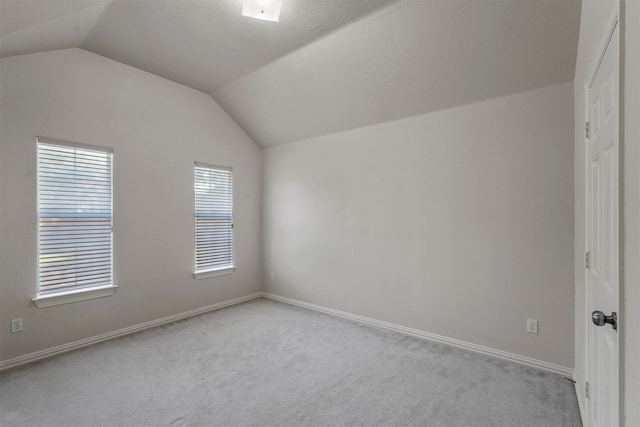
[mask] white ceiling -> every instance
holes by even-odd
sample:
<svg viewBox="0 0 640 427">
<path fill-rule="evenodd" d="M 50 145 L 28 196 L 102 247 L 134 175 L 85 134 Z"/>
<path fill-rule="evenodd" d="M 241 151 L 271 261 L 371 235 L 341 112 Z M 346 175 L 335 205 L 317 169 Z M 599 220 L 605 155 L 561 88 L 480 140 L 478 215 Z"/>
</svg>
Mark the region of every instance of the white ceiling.
<svg viewBox="0 0 640 427">
<path fill-rule="evenodd" d="M 109 0 L 5 0 L 0 0 L 0 35 L 12 33 L 22 29 L 70 14 L 87 8 L 96 5 L 109 3 Z"/>
<path fill-rule="evenodd" d="M 212 95 L 262 147 L 271 146 L 415 115 L 567 81 L 573 80 L 579 29 L 580 3 L 573 0 L 468 1 L 405 1 L 395 4 L 321 39 L 215 91 Z"/>
<path fill-rule="evenodd" d="M 0 0 L 2 36 L 0 40 L 0 55 L 4 56 L 71 47 L 79 47 L 206 92 L 210 92 L 355 19 L 390 2 L 389 0 L 284 0 L 279 23 L 263 21 L 241 16 L 243 0 Z"/>
<path fill-rule="evenodd" d="M 241 16 L 242 0 L 0 0 L 0 57 L 71 47 L 80 47 L 211 94 L 261 147 L 266 147 L 432 111 L 571 80 L 575 68 L 581 2 L 577 0 L 359 0 L 283 0 L 280 23 L 261 21 Z"/>
</svg>

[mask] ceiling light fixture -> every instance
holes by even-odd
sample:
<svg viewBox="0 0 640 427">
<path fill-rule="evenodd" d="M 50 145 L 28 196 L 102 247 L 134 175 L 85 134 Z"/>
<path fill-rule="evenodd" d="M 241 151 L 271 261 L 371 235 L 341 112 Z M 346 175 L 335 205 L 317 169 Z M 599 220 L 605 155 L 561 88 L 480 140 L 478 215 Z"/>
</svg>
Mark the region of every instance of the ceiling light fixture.
<svg viewBox="0 0 640 427">
<path fill-rule="evenodd" d="M 262 20 L 277 22 L 279 21 L 279 16 L 282 3 L 282 0 L 244 0 L 242 15 Z"/>
</svg>

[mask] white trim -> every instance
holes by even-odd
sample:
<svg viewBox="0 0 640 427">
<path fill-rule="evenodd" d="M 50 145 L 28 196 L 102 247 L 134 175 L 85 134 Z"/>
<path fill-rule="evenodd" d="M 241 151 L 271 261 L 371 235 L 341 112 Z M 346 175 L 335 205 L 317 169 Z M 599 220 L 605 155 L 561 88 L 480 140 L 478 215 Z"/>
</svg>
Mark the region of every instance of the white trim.
<svg viewBox="0 0 640 427">
<path fill-rule="evenodd" d="M 32 300 L 38 308 L 41 308 L 69 303 L 114 295 L 117 285 L 109 285 L 97 287 L 76 289 L 69 291 L 41 295 L 34 298 Z"/>
<path fill-rule="evenodd" d="M 203 279 L 213 277 L 230 274 L 236 271 L 237 267 L 235 266 L 228 267 L 224 267 L 215 269 L 199 271 L 193 273 L 194 279 Z"/>
<path fill-rule="evenodd" d="M 583 332 L 584 346 L 584 359 L 583 368 L 580 377 L 576 376 L 576 392 L 581 419 L 583 423 L 587 420 L 588 401 L 585 396 L 585 385 L 589 380 L 589 326 L 588 321 L 589 303 L 589 289 L 588 285 L 589 277 L 589 272 L 586 268 L 585 259 L 581 257 L 583 265 L 584 277 L 583 292 L 584 290 L 584 304 L 583 311 L 580 315 L 578 321 L 587 322 Z M 584 187 L 584 244 L 583 253 L 586 254 L 589 250 L 590 243 L 589 230 L 589 206 L 590 202 L 589 193 L 589 139 L 585 136 L 584 141 L 585 145 L 584 156 L 584 175 L 583 179 Z M 583 86 L 584 96 L 585 122 L 589 122 L 589 87 L 586 81 Z M 574 365 L 577 361 L 574 354 Z"/>
<path fill-rule="evenodd" d="M 376 327 L 391 330 L 413 336 L 438 342 L 525 365 L 569 377 L 574 378 L 573 369 L 531 358 L 431 333 L 357 315 L 264 292 L 260 292 L 178 314 L 158 319 L 88 338 L 20 356 L 0 362 L 0 371 L 5 370 L 77 349 L 158 326 L 241 303 L 262 297 L 273 300 L 333 315 Z"/>
<path fill-rule="evenodd" d="M 233 168 L 229 166 L 223 166 L 215 165 L 197 161 L 194 162 L 195 166 L 195 167 L 212 169 L 226 171 L 231 173 L 233 172 Z"/>
<path fill-rule="evenodd" d="M 576 390 L 579 410 L 583 422 L 588 419 L 591 411 L 592 399 L 585 396 L 585 385 L 592 382 L 590 362 L 590 347 L 591 343 L 590 330 L 590 309 L 591 305 L 590 294 L 590 273 L 585 265 L 584 302 L 584 311 L 580 317 L 586 324 L 584 332 L 584 369 L 582 382 L 576 382 Z M 589 95 L 598 71 L 613 37 L 617 34 L 618 40 L 620 40 L 620 1 L 616 0 L 616 3 L 610 15 L 602 41 L 588 78 L 583 85 L 585 105 L 585 122 L 590 122 Z M 590 221 L 590 205 L 591 201 L 589 197 L 590 191 L 590 138 L 585 137 L 584 174 L 584 185 L 585 205 L 584 226 L 585 244 L 584 253 L 590 251 L 591 244 L 589 227 Z M 620 68 L 620 45 L 617 54 Z M 618 69 L 618 81 L 622 70 Z M 620 134 L 620 127 L 618 123 L 618 139 Z M 619 109 L 619 122 L 621 118 L 620 113 L 623 109 Z M 619 380 L 619 387 L 624 383 Z M 590 134 L 593 129 L 590 123 Z M 623 402 L 620 398 L 619 405 Z M 617 396 L 623 396 L 620 392 Z M 620 305 L 618 300 L 619 312 Z M 620 91 L 620 85 L 617 90 Z M 618 190 L 622 189 L 621 185 Z"/>
<path fill-rule="evenodd" d="M 579 411 L 581 417 L 581 421 L 584 425 L 585 420 L 587 420 L 586 416 L 586 412 L 584 394 L 585 389 L 583 384 L 579 384 L 576 379 L 574 375 L 574 385 Z"/>
<path fill-rule="evenodd" d="M 619 1 L 617 1 L 615 6 L 609 19 L 606 27 L 607 31 L 605 34 L 605 37 L 598 51 L 596 62 L 589 75 L 588 83 L 588 87 L 592 86 L 601 63 L 604 58 L 608 45 L 612 38 L 619 23 Z"/>
<path fill-rule="evenodd" d="M 66 147 L 85 149 L 91 151 L 103 152 L 113 154 L 113 148 L 109 147 L 87 144 L 56 139 L 52 138 L 38 136 L 36 137 L 37 143 L 49 145 L 67 146 Z"/>
<path fill-rule="evenodd" d="M 269 299 L 333 315 L 355 321 L 372 326 L 390 330 L 433 341 L 472 351 L 505 360 L 515 362 L 520 364 L 573 378 L 574 373 L 573 369 L 544 361 L 527 357 L 455 339 L 395 324 L 349 313 L 277 295 L 271 293 L 263 292 L 262 296 Z"/>
<path fill-rule="evenodd" d="M 110 332 L 61 345 L 20 356 L 0 362 L 0 371 L 12 368 L 39 360 L 98 343 L 169 323 L 184 319 L 248 301 L 261 297 L 262 293 L 254 293 L 252 294 L 200 308 L 135 325 Z"/>
</svg>

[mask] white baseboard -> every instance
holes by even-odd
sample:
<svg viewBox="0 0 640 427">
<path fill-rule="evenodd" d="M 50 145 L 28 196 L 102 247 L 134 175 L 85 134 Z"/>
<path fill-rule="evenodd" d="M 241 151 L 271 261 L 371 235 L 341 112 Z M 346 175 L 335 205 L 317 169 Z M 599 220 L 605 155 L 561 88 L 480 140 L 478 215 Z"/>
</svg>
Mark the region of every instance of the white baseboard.
<svg viewBox="0 0 640 427">
<path fill-rule="evenodd" d="M 573 369 L 547 362 L 479 345 L 399 325 L 349 313 L 265 292 L 260 292 L 219 303 L 121 329 L 103 334 L 20 356 L 0 362 L 0 371 L 5 370 L 70 351 L 158 326 L 184 319 L 201 314 L 262 297 L 344 318 L 373 326 L 398 332 L 413 336 L 446 344 L 517 363 L 573 378 L 574 374 Z"/>
<path fill-rule="evenodd" d="M 438 342 L 505 360 L 514 362 L 571 378 L 575 377 L 573 369 L 544 361 L 491 348 L 419 330 L 341 311 L 273 294 L 267 292 L 263 292 L 262 297 L 285 303 L 298 306 L 333 315 L 369 325 L 394 331 L 421 338 Z"/>
<path fill-rule="evenodd" d="M 2 361 L 0 361 L 0 371 L 12 368 L 46 358 L 101 342 L 116 338 L 147 329 L 195 316 L 201 314 L 262 297 L 262 293 L 256 293 L 185 312 L 139 324 L 88 338 L 57 346 Z"/>
</svg>

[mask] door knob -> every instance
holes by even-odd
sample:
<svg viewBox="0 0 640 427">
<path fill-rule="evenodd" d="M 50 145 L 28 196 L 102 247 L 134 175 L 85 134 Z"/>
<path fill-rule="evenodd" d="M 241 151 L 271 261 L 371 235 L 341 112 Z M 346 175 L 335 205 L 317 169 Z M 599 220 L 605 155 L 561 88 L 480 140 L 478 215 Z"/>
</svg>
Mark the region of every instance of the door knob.
<svg viewBox="0 0 640 427">
<path fill-rule="evenodd" d="M 592 312 L 591 318 L 593 323 L 598 326 L 603 326 L 606 324 L 611 324 L 614 330 L 617 330 L 617 312 L 612 312 L 611 316 L 607 316 L 601 311 L 597 310 Z"/>
</svg>

